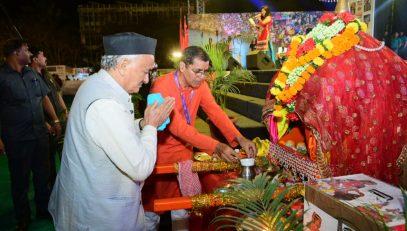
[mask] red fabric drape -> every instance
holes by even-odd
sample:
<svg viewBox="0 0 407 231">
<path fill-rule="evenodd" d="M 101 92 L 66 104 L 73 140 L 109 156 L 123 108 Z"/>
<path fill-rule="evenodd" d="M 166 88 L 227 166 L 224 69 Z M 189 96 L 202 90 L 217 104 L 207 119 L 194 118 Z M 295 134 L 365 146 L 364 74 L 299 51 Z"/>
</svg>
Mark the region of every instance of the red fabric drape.
<svg viewBox="0 0 407 231">
<path fill-rule="evenodd" d="M 179 40 L 180 48 L 182 51 L 184 42 L 183 29 L 182 16 L 180 16 L 179 32 Z"/>
<path fill-rule="evenodd" d="M 184 16 L 184 32 L 183 45 L 182 49 L 186 49 L 184 48 L 188 47 L 189 39 L 188 31 L 187 20 L 186 16 Z"/>
<path fill-rule="evenodd" d="M 188 29 L 186 16 L 184 16 L 182 21 L 182 17 L 180 17 L 180 49 L 182 50 L 188 47 L 188 39 L 189 41 Z"/>
<path fill-rule="evenodd" d="M 340 56 L 331 58 L 310 78 L 297 98 L 296 112 L 303 118 L 305 123 L 315 128 L 320 133 L 323 151 L 331 151 L 331 165 L 334 175 L 343 175 L 359 173 L 364 173 L 391 183 L 397 183 L 398 168 L 394 165 L 402 149 L 403 145 L 407 143 L 407 64 L 389 48 L 385 47 L 379 51 L 370 52 L 354 48 Z M 360 32 L 360 45 L 370 48 L 380 47 L 380 42 L 367 34 Z"/>
</svg>

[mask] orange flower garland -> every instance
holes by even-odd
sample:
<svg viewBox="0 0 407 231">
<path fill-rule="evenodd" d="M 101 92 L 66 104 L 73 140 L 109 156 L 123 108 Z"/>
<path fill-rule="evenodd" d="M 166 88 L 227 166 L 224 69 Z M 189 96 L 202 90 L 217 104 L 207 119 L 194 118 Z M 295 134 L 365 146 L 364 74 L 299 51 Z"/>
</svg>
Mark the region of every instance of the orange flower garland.
<svg viewBox="0 0 407 231">
<path fill-rule="evenodd" d="M 351 14 L 346 12 L 335 15 L 331 13 L 324 14 L 319 21 L 321 21 L 307 36 L 294 36 L 289 47 L 288 56 L 281 69 L 270 92 L 275 96 L 276 102 L 273 114 L 278 117 L 282 113 L 278 112 L 287 107 L 289 114 L 295 110 L 295 98 L 302 89 L 311 76 L 321 66 L 328 60 L 335 56 L 339 56 L 352 48 L 359 43 L 360 38 L 356 35 L 360 31 L 366 31 L 367 27 L 365 23 L 361 22 Z"/>
</svg>

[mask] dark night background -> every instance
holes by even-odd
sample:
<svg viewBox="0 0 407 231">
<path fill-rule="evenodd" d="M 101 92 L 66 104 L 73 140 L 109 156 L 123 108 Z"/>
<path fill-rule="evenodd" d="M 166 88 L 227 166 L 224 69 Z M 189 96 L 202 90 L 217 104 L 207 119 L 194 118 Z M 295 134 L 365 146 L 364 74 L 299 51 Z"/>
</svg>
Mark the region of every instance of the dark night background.
<svg viewBox="0 0 407 231">
<path fill-rule="evenodd" d="M 29 41 L 29 45 L 40 46 L 45 50 L 49 65 L 61 64 L 76 67 L 92 65 L 88 61 L 81 42 L 79 27 L 79 22 L 78 5 L 88 4 L 107 3 L 113 4 L 117 1 L 100 0 L 96 1 L 74 0 L 69 1 L 57 0 L 21 0 L 7 1 L 1 0 L 0 11 L 0 47 L 9 38 L 18 36 L 15 27 L 23 37 Z M 125 31 L 132 31 L 156 38 L 158 39 L 156 58 L 160 67 L 171 67 L 171 62 L 167 59 L 173 49 L 178 48 L 179 38 L 179 15 L 164 17 L 158 14 L 150 13 L 137 18 L 139 19 L 135 22 L 126 23 L 129 25 L 110 25 L 103 29 L 103 33 L 108 34 Z M 317 0 L 277 0 L 271 1 L 239 0 L 206 0 L 205 7 L 205 13 L 221 13 L 250 12 L 259 11 L 261 5 L 265 4 L 269 5 L 272 11 L 305 11 L 334 10 L 336 3 L 323 3 Z M 177 2 L 179 1 L 162 0 L 150 1 L 150 3 L 162 3 Z M 123 1 L 124 2 L 135 3 L 141 4 L 147 1 L 135 0 Z M 190 0 L 191 6 L 195 6 L 196 0 Z M 406 0 L 394 0 L 397 2 L 403 2 Z M 400 4 L 406 6 L 405 2 Z M 181 1 L 186 4 L 186 0 Z"/>
</svg>

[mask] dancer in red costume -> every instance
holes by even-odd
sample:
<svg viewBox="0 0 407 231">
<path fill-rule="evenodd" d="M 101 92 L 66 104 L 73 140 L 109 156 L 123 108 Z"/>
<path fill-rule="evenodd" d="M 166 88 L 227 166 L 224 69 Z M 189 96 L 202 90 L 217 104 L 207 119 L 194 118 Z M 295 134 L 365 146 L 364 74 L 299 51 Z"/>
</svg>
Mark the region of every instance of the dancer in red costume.
<svg viewBox="0 0 407 231">
<path fill-rule="evenodd" d="M 402 153 L 403 146 L 407 144 L 407 75 L 407 65 L 398 55 L 371 36 L 363 32 L 365 25 L 348 13 L 342 13 L 336 14 L 328 13 L 321 17 L 320 24 L 304 37 L 293 38 L 288 53 L 288 59 L 271 85 L 271 97 L 267 104 L 264 119 L 273 114 L 276 118 L 298 118 L 314 131 L 313 135 L 321 146 L 322 152 L 330 155 L 325 155 L 331 174 L 335 176 L 362 173 L 375 177 L 394 184 L 398 183 L 398 175 L 403 163 L 402 156 L 407 155 Z M 396 167 L 397 157 L 401 160 Z M 281 129 L 280 133 L 285 131 Z"/>
<path fill-rule="evenodd" d="M 260 30 L 258 35 L 256 49 L 260 51 L 265 51 L 263 52 L 269 51 L 269 37 L 272 24 L 272 19 L 269 7 L 264 5 L 261 9 L 261 13 L 255 16 L 257 18 L 258 22 L 255 26 Z"/>
</svg>

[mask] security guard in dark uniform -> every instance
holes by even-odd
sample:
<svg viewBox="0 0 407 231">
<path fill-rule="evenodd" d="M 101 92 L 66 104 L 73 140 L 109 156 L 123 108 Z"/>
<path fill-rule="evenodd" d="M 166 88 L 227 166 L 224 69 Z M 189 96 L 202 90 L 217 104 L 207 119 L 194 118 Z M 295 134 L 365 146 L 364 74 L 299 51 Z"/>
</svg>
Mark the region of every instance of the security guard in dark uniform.
<svg viewBox="0 0 407 231">
<path fill-rule="evenodd" d="M 30 46 L 30 52 L 32 53 L 30 66 L 33 71 L 42 79 L 49 89 L 48 98 L 49 98 L 58 117 L 61 122 L 62 126 L 66 124 L 66 122 L 68 115 L 68 111 L 64 101 L 61 94 L 61 89 L 50 74 L 46 71 L 47 59 L 42 48 Z M 52 188 L 56 179 L 57 173 L 57 167 L 55 162 L 56 158 L 55 158 L 57 151 L 61 159 L 62 150 L 61 139 L 55 136 L 55 132 L 50 129 L 50 125 L 54 121 L 50 117 L 45 114 L 45 119 L 49 135 L 49 150 L 50 172 L 50 176 L 49 183 Z"/>
<path fill-rule="evenodd" d="M 30 222 L 31 216 L 27 193 L 28 194 L 30 173 L 33 172 L 33 180 L 35 193 L 36 215 L 40 218 L 44 218 L 49 216 L 47 208 L 50 192 L 50 188 L 48 184 L 49 171 L 48 144 L 48 136 L 44 121 L 44 109 L 55 121 L 55 130 L 61 130 L 60 126 L 51 103 L 47 95 L 49 90 L 45 84 L 30 68 L 26 66 L 29 62 L 30 53 L 26 42 L 22 40 L 10 40 L 6 42 L 3 52 L 7 62 L 0 69 L 0 124 L 1 128 L 0 153 L 6 152 L 11 181 L 11 187 L 14 207 L 18 224 L 15 230 L 27 230 Z"/>
</svg>

